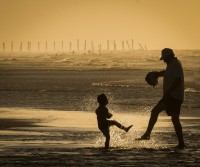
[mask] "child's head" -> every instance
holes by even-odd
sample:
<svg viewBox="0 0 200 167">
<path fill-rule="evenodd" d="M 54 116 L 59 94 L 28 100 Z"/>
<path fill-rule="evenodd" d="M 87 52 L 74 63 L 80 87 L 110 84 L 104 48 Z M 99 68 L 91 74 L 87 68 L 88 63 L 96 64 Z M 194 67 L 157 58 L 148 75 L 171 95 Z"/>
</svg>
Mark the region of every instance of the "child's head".
<svg viewBox="0 0 200 167">
<path fill-rule="evenodd" d="M 100 105 L 107 105 L 108 104 L 108 100 L 106 95 L 104 93 L 99 95 L 98 94 L 97 101 Z"/>
</svg>

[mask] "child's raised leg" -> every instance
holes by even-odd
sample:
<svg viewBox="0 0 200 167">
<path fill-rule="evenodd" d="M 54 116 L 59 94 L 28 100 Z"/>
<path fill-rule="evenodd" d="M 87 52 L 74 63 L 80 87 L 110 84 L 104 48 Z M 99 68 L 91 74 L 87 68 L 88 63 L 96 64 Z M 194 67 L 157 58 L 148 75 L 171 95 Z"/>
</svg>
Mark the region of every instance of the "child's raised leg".
<svg viewBox="0 0 200 167">
<path fill-rule="evenodd" d="M 129 131 L 129 129 L 134 125 L 131 125 L 127 127 L 124 126 L 118 122 L 114 120 L 109 120 L 108 123 L 109 121 L 109 126 L 110 126 L 114 125 L 123 130 L 127 132 Z"/>
</svg>

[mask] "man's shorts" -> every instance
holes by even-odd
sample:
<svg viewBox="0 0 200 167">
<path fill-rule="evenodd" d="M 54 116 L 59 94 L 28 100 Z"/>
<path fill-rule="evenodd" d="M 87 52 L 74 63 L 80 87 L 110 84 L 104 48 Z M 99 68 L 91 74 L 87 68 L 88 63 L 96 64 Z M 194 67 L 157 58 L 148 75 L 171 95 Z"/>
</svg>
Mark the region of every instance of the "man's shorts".
<svg viewBox="0 0 200 167">
<path fill-rule="evenodd" d="M 169 97 L 165 99 L 160 102 L 165 104 L 165 110 L 168 116 L 180 115 L 180 112 L 181 106 L 183 102 L 183 100 L 173 99 L 175 98 Z"/>
</svg>

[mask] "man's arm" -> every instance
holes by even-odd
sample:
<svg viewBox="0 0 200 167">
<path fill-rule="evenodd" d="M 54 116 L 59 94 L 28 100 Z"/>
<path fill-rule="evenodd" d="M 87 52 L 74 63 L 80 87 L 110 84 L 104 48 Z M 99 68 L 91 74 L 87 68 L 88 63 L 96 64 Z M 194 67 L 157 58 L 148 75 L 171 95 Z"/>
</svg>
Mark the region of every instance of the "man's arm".
<svg viewBox="0 0 200 167">
<path fill-rule="evenodd" d="M 154 73 L 155 77 L 158 77 L 156 78 L 160 77 L 164 77 L 165 71 L 167 70 L 162 70 L 164 71 L 155 71 L 151 73 Z"/>
<path fill-rule="evenodd" d="M 158 77 L 163 77 L 165 73 L 166 70 L 165 70 L 158 72 Z"/>
</svg>

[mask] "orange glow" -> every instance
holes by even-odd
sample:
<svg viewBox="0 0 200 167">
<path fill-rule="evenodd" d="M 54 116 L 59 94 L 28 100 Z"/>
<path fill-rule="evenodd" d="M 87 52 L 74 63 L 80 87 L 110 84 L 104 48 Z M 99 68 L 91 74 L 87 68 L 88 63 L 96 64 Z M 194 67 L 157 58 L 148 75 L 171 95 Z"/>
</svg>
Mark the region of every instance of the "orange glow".
<svg viewBox="0 0 200 167">
<path fill-rule="evenodd" d="M 166 47 L 170 47 L 176 49 L 200 49 L 200 21 L 200 12 L 199 8 L 200 4 L 200 0 L 0 0 L 0 42 L 21 41 L 63 41 L 89 40 L 93 40 L 97 42 L 101 42 L 106 45 L 106 39 L 120 41 L 124 39 L 127 40 L 131 40 L 132 38 L 136 41 L 147 45 L 149 49 L 160 49 Z"/>
</svg>

